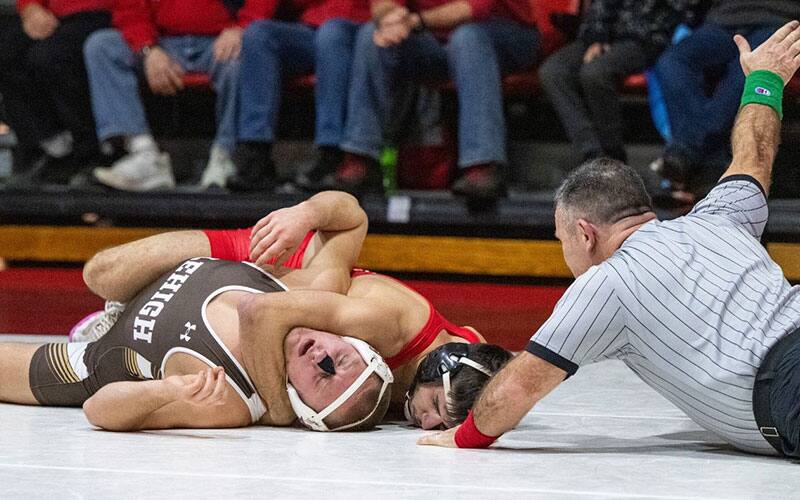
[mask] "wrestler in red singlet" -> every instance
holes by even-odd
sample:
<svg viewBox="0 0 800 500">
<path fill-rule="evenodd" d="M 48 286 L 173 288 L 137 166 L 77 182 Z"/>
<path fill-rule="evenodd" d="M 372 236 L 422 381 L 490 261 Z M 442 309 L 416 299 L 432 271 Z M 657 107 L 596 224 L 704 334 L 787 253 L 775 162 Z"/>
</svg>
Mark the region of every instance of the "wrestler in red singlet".
<svg viewBox="0 0 800 500">
<path fill-rule="evenodd" d="M 438 311 L 428 299 L 423 297 L 428 304 L 430 313 L 425 325 L 396 355 L 384 358 L 390 368 L 394 369 L 407 363 L 425 351 L 436 339 L 443 330 L 453 336 L 462 338 L 469 343 L 480 343 L 481 339 L 475 332 L 467 328 L 457 326 L 450 322 Z M 204 230 L 211 246 L 211 256 L 220 259 L 239 261 L 249 261 L 250 243 L 252 228 L 235 230 Z M 292 269 L 298 269 L 302 267 L 304 255 L 309 244 L 315 235 L 316 231 L 310 231 L 296 250 L 283 266 Z M 354 269 L 351 274 L 354 279 L 367 275 L 378 276 L 393 280 L 404 287 L 416 292 L 403 282 L 387 276 L 360 269 Z M 275 259 L 271 259 L 270 264 L 274 264 Z"/>
</svg>

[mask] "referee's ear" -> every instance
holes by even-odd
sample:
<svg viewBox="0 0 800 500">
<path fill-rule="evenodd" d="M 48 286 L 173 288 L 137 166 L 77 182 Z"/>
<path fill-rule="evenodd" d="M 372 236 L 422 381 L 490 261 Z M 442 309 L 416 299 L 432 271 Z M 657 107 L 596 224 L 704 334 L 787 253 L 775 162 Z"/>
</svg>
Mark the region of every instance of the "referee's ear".
<svg viewBox="0 0 800 500">
<path fill-rule="evenodd" d="M 593 224 L 585 219 L 579 217 L 576 221 L 578 234 L 577 235 L 581 246 L 586 254 L 590 256 L 596 253 L 598 246 L 599 233 L 597 227 Z"/>
</svg>

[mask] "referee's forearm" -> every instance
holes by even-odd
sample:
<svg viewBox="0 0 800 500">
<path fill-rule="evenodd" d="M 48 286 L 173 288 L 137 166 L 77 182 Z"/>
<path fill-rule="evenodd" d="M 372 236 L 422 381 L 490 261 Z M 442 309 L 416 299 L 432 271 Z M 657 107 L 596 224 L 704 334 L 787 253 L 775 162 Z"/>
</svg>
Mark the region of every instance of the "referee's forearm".
<svg viewBox="0 0 800 500">
<path fill-rule="evenodd" d="M 767 194 L 769 193 L 773 165 L 780 142 L 781 120 L 773 109 L 764 105 L 750 104 L 742 108 L 738 114 L 732 134 L 733 161 L 725 175 L 745 174 L 750 175 L 759 181 Z"/>
</svg>

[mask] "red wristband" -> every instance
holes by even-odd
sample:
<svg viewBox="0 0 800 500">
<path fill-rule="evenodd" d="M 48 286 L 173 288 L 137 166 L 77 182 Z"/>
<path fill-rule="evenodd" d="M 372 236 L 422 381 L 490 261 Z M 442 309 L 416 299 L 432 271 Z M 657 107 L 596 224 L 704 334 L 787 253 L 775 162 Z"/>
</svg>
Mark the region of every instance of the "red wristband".
<svg viewBox="0 0 800 500">
<path fill-rule="evenodd" d="M 211 257 L 225 260 L 238 261 L 249 261 L 250 243 L 250 235 L 253 228 L 244 228 L 246 229 L 228 230 L 205 230 L 204 232 L 208 238 L 211 249 Z"/>
<path fill-rule="evenodd" d="M 459 448 L 487 448 L 499 438 L 483 434 L 475 425 L 472 411 L 470 411 L 466 419 L 457 430 L 454 437 L 455 443 Z"/>
</svg>

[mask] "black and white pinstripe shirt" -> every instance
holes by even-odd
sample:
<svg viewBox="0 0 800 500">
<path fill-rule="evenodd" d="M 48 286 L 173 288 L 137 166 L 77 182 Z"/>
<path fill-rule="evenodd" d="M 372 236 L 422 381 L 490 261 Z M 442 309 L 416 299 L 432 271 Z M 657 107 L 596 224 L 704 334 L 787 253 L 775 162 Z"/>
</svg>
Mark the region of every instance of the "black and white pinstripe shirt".
<svg viewBox="0 0 800 500">
<path fill-rule="evenodd" d="M 752 392 L 755 374 L 768 349 L 784 335 L 800 327 L 800 287 L 791 287 L 759 241 L 768 219 L 768 208 L 761 185 L 746 175 L 725 178 L 689 215 L 669 221 L 650 221 L 630 236 L 613 256 L 580 276 L 561 298 L 552 316 L 530 340 L 527 350 L 572 374 L 582 365 L 609 358 L 620 358 L 644 381 L 684 411 L 694 421 L 742 450 L 773 455 L 775 450 L 759 435 L 752 411 Z"/>
</svg>

